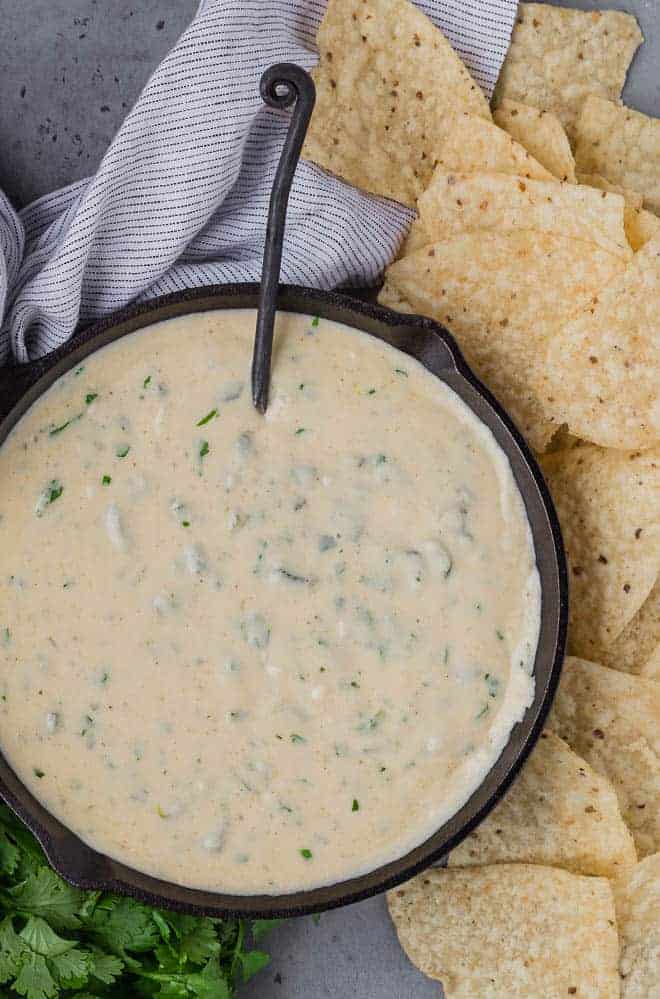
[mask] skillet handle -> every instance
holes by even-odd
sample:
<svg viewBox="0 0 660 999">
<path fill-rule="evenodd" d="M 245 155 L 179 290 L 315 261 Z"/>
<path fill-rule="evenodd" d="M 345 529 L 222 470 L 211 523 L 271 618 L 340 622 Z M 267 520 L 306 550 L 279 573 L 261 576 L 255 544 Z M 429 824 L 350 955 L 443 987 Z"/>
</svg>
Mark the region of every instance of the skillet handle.
<svg viewBox="0 0 660 999">
<path fill-rule="evenodd" d="M 267 226 L 252 367 L 252 396 L 254 405 L 263 415 L 268 404 L 273 335 L 287 206 L 292 182 L 316 99 L 315 85 L 311 77 L 303 68 L 291 63 L 275 64 L 265 71 L 260 82 L 260 92 L 265 103 L 274 109 L 285 109 L 295 104 L 289 128 L 276 173 L 271 194 Z"/>
</svg>

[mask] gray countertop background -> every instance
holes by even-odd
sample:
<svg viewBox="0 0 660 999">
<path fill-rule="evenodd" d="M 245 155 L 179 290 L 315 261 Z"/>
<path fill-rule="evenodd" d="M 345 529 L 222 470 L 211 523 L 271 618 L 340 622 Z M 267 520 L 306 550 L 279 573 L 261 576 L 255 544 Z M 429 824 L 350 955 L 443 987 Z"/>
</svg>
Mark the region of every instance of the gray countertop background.
<svg viewBox="0 0 660 999">
<path fill-rule="evenodd" d="M 0 185 L 18 209 L 43 194 L 93 173 L 110 141 L 152 71 L 193 17 L 198 0 L 0 0 Z M 440 999 L 441 987 L 424 978 L 408 961 L 398 945 L 382 897 L 370 901 L 322 915 L 317 926 L 309 919 L 291 920 L 272 933 L 266 945 L 273 956 L 272 964 L 244 992 L 245 999 L 318 999 L 354 996 L 358 999 Z M 555 0 L 560 5 L 592 9 L 617 8 L 637 14 L 646 42 L 635 58 L 624 95 L 627 105 L 660 117 L 660 0 L 611 0 L 607 2 Z"/>
</svg>

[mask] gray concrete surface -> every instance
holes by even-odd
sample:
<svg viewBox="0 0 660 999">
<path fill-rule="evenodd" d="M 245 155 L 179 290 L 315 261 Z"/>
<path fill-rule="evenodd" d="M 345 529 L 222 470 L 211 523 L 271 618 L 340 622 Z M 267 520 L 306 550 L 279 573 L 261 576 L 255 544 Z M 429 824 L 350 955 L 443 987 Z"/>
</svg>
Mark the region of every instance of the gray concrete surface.
<svg viewBox="0 0 660 999">
<path fill-rule="evenodd" d="M 123 118 L 152 71 L 194 14 L 197 0 L 0 0 L 0 185 L 18 207 L 47 192 L 92 173 Z M 382 897 L 356 906 L 323 915 L 317 926 L 309 919 L 289 921 L 273 933 L 266 944 L 273 956 L 272 966 L 245 990 L 245 999 L 347 999 L 438 999 L 442 991 L 410 965 L 398 945 Z M 562 5 L 593 9 L 614 7 L 636 13 L 647 41 L 635 60 L 624 95 L 628 105 L 660 117 L 660 0 L 554 1 Z"/>
<path fill-rule="evenodd" d="M 0 186 L 18 208 L 43 194 L 93 173 L 110 141 L 150 75 L 195 14 L 198 0 L 0 0 Z"/>
</svg>

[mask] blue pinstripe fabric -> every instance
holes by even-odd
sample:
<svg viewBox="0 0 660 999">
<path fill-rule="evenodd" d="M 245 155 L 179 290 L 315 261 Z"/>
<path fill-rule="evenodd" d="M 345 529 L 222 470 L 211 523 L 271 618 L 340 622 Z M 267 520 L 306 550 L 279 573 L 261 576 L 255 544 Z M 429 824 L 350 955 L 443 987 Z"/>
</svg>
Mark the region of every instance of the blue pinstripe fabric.
<svg viewBox="0 0 660 999">
<path fill-rule="evenodd" d="M 17 215 L 0 191 L 0 363 L 12 356 L 21 362 L 44 354 L 66 340 L 78 325 L 87 324 L 130 302 L 201 284 L 258 279 L 270 187 L 289 116 L 262 107 L 257 81 L 268 64 L 287 59 L 311 68 L 316 61 L 314 38 L 326 4 L 321 0 L 203 0 L 195 20 L 153 75 L 108 150 L 95 176 L 42 198 Z M 298 165 L 290 202 L 282 270 L 283 280 L 322 287 L 372 284 L 395 254 L 412 216 L 404 206 L 361 193 L 306 162 Z M 487 93 L 491 92 L 507 49 L 517 6 L 516 0 L 415 0 L 445 32 Z"/>
</svg>

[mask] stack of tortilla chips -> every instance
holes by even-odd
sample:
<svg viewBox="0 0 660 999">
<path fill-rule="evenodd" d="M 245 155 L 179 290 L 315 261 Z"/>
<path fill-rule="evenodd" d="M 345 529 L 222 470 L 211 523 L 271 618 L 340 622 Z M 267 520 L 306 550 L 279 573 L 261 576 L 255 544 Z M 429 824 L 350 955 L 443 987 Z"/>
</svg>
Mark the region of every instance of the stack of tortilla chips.
<svg viewBox="0 0 660 999">
<path fill-rule="evenodd" d="M 407 0 L 331 0 L 319 34 L 318 101 L 304 155 L 367 192 L 399 200 L 418 212 L 399 257 L 387 270 L 379 300 L 393 309 L 429 315 L 450 329 L 472 367 L 509 411 L 539 457 L 561 520 L 571 576 L 569 652 L 549 725 L 516 783 L 487 819 L 450 856 L 448 869 L 435 869 L 390 893 L 389 906 L 403 947 L 424 973 L 443 982 L 446 997 L 645 997 L 660 995 L 660 385 L 660 122 L 623 106 L 620 97 L 630 61 L 643 38 L 633 16 L 613 11 L 591 13 L 523 2 L 491 110 L 477 85 L 440 31 Z"/>
</svg>

